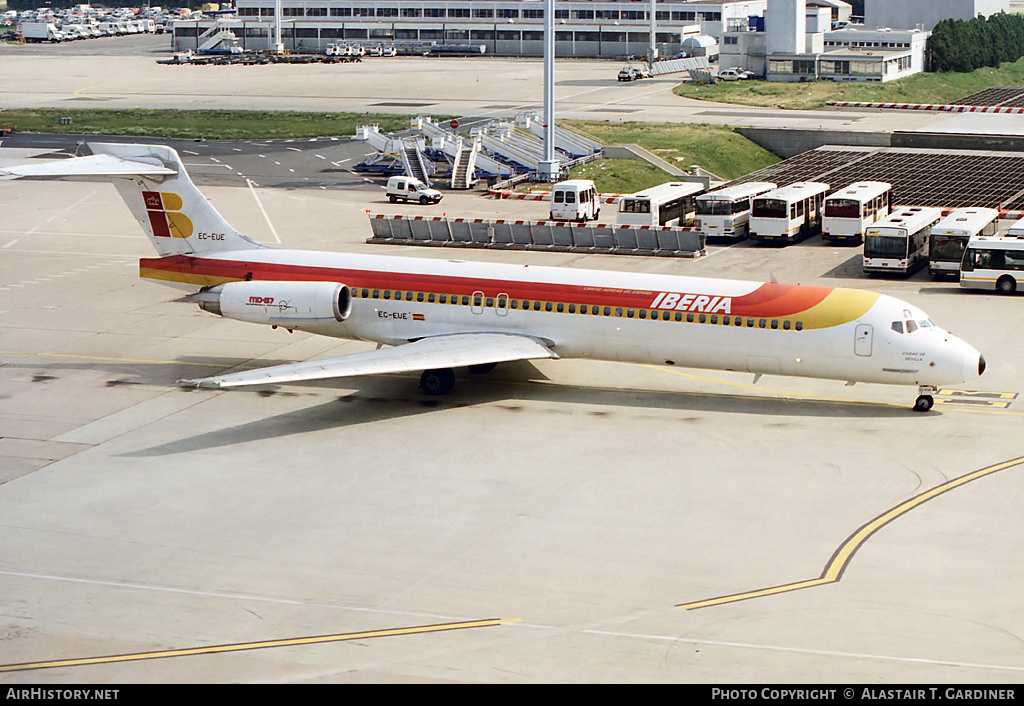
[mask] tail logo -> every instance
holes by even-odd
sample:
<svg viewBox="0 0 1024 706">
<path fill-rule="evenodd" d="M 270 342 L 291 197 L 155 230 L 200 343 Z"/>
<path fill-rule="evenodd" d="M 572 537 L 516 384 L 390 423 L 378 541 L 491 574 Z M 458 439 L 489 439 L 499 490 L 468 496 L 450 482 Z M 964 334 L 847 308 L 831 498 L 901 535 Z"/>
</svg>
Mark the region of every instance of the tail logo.
<svg viewBox="0 0 1024 706">
<path fill-rule="evenodd" d="M 158 237 L 189 238 L 193 233 L 193 223 L 187 216 L 180 212 L 183 206 L 183 201 L 176 193 L 144 191 L 143 196 L 148 216 L 154 235 Z"/>
</svg>

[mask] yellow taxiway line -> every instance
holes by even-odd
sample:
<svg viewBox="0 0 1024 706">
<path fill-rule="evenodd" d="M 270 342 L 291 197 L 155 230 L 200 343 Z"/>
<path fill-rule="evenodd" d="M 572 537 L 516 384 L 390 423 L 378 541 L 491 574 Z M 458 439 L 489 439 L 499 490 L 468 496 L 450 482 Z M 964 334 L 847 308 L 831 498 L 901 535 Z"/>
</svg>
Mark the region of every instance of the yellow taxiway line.
<svg viewBox="0 0 1024 706">
<path fill-rule="evenodd" d="M 0 665 L 0 673 L 7 672 L 102 664 L 232 652 L 282 647 L 318 644 L 384 637 L 389 637 L 495 626 L 518 621 L 518 619 L 490 619 L 416 626 L 370 631 L 252 642 L 127 654 L 4 665 Z"/>
<path fill-rule="evenodd" d="M 758 385 L 734 382 L 684 372 L 650 364 L 641 364 L 642 367 L 700 381 L 788 397 L 797 397 L 816 402 L 833 402 L 875 407 L 885 407 L 894 409 L 909 410 L 907 406 L 884 402 L 876 402 L 847 398 L 831 397 L 810 393 L 774 389 Z M 936 401 L 937 406 L 941 406 L 943 411 L 969 412 L 995 414 L 1010 416 L 1024 416 L 1024 412 L 1007 411 L 1002 408 L 989 408 L 958 406 L 941 399 Z"/>
<path fill-rule="evenodd" d="M 899 517 L 942 494 L 978 479 L 1012 467 L 1024 464 L 1024 456 L 981 469 L 943 483 L 900 504 L 874 518 L 854 532 L 835 552 L 819 577 L 802 581 L 699 601 L 681 604 L 676 607 L 690 610 L 725 604 L 798 590 L 838 582 L 858 549 L 877 531 Z"/>
</svg>

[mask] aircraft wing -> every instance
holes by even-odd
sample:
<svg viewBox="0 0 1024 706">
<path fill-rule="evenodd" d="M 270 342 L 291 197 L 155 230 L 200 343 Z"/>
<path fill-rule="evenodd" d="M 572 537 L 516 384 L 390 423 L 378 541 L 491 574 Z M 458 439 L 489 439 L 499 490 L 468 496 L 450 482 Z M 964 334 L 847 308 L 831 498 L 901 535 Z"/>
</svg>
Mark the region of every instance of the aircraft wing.
<svg viewBox="0 0 1024 706">
<path fill-rule="evenodd" d="M 447 368 L 530 359 L 556 358 L 560 357 L 539 339 L 523 335 L 498 333 L 465 333 L 431 337 L 393 347 L 332 358 L 293 363 L 225 375 L 179 381 L 180 384 L 219 388 L 263 384 L 272 384 L 365 375 Z"/>
<path fill-rule="evenodd" d="M 50 160 L 25 164 L 18 166 L 10 166 L 0 169 L 0 176 L 18 177 L 31 176 L 94 176 L 173 175 L 178 173 L 166 167 L 156 159 L 141 158 L 129 160 L 106 154 L 97 154 L 89 156 Z"/>
</svg>

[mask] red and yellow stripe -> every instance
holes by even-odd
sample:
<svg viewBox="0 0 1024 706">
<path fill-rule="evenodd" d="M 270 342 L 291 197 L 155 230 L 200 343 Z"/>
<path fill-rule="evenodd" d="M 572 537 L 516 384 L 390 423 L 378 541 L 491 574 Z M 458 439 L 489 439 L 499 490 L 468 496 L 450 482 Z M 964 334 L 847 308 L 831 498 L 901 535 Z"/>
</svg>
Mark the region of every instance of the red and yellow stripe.
<svg viewBox="0 0 1024 706">
<path fill-rule="evenodd" d="M 264 262 L 176 255 L 160 258 L 148 258 L 140 261 L 140 276 L 146 279 L 205 287 L 235 281 L 251 280 L 296 281 L 327 281 L 342 282 L 352 288 L 409 291 L 464 296 L 482 292 L 489 297 L 502 293 L 513 299 L 572 303 L 591 306 L 650 309 L 662 290 L 621 288 L 571 284 L 505 280 L 423 273 L 409 273 Z M 849 323 L 864 315 L 878 299 L 878 293 L 807 285 L 764 283 L 744 295 L 706 294 L 713 300 L 723 296 L 731 298 L 730 315 L 742 317 L 801 320 L 805 329 L 825 328 Z"/>
</svg>

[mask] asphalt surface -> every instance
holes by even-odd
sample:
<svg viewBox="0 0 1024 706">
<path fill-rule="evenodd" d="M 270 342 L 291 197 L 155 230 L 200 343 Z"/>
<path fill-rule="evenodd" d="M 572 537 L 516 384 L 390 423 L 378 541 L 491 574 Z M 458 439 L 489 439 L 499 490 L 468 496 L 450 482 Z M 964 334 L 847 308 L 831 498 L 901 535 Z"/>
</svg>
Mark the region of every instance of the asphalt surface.
<svg viewBox="0 0 1024 706">
<path fill-rule="evenodd" d="M 3 181 L 0 192 L 0 684 L 245 682 L 692 682 L 710 686 L 784 683 L 859 684 L 1018 684 L 1024 672 L 1024 611 L 1020 599 L 1024 485 L 1020 423 L 1024 343 L 1020 298 L 971 293 L 925 278 L 869 280 L 857 270 L 857 249 L 826 246 L 818 238 L 785 248 L 718 247 L 699 260 L 527 252 L 458 251 L 460 259 L 799 282 L 875 289 L 910 301 L 983 352 L 989 367 L 976 390 L 941 390 L 932 413 L 911 413 L 914 389 L 739 374 L 582 361 L 546 361 L 502 366 L 486 377 L 459 373 L 456 391 L 441 400 L 421 396 L 415 375 L 390 375 L 254 390 L 186 390 L 174 381 L 225 370 L 369 350 L 373 344 L 330 340 L 220 319 L 178 299 L 178 292 L 138 280 L 137 260 L 153 253 L 112 186 L 95 182 Z M 418 258 L 455 257 L 449 250 L 366 245 L 368 212 L 519 218 L 540 217 L 545 205 L 451 192 L 436 207 L 389 205 L 380 183 L 344 171 L 357 150 L 350 142 L 324 141 L 180 146 L 192 175 L 216 208 L 239 230 L 274 246 L 400 254 Z M 17 104 L 87 92 L 109 57 L 100 53 L 51 66 L 52 86 L 0 81 L 0 101 Z M 130 97 L 111 89 L 109 102 L 183 102 L 140 76 Z M 240 81 L 236 97 L 192 91 L 212 104 L 240 107 L 254 98 Z M 476 95 L 477 105 L 515 102 L 500 84 Z M 418 90 L 440 96 L 457 92 L 442 74 L 428 82 Z M 411 100 L 401 75 L 390 88 L 380 75 L 376 91 Z"/>
</svg>

